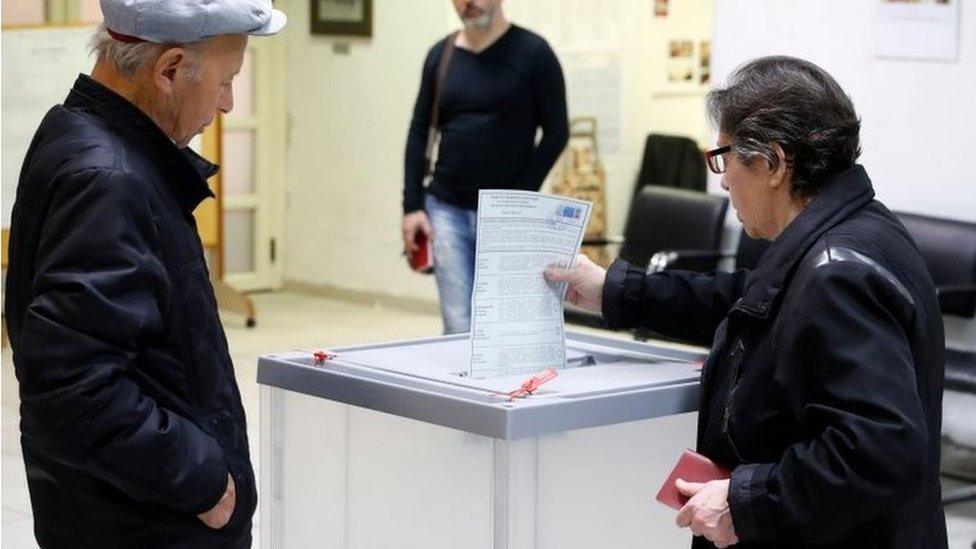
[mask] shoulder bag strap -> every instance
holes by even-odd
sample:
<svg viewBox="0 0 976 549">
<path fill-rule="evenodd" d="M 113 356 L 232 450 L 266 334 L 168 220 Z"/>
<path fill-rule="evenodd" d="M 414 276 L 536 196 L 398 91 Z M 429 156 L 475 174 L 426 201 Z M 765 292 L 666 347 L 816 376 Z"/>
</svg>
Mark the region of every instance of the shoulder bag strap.
<svg viewBox="0 0 976 549">
<path fill-rule="evenodd" d="M 434 169 L 434 148 L 439 138 L 440 97 L 450 61 L 455 49 L 455 41 L 459 31 L 455 31 L 447 37 L 437 67 L 431 115 L 429 124 L 427 145 L 425 155 L 427 177 L 432 176 Z"/>
</svg>

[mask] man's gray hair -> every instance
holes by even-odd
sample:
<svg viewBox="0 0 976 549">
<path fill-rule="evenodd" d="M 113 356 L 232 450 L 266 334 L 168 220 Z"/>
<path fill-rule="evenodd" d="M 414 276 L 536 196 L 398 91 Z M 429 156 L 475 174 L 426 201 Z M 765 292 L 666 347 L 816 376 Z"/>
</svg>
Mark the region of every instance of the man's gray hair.
<svg viewBox="0 0 976 549">
<path fill-rule="evenodd" d="M 850 99 L 833 77 L 817 65 L 800 59 L 783 56 L 774 56 L 756 59 L 740 67 L 731 75 L 727 87 L 709 92 L 707 100 L 709 117 L 730 140 L 733 152 L 746 163 L 761 157 L 772 168 L 779 166 L 779 158 L 772 144 L 780 144 L 785 154 L 785 161 L 792 170 L 791 191 L 795 196 L 812 197 L 833 176 L 853 166 L 861 152 L 859 137 L 860 122 Z"/>
<path fill-rule="evenodd" d="M 106 60 L 112 63 L 119 73 L 128 77 L 133 77 L 141 66 L 145 63 L 153 61 L 167 49 L 176 46 L 178 44 L 160 44 L 148 42 L 127 43 L 117 40 L 111 36 L 103 22 L 95 32 L 89 43 L 89 51 L 96 56 L 98 60 Z M 199 43 L 178 45 L 186 48 L 192 54 L 197 52 Z M 195 65 L 197 60 L 193 60 Z"/>
</svg>

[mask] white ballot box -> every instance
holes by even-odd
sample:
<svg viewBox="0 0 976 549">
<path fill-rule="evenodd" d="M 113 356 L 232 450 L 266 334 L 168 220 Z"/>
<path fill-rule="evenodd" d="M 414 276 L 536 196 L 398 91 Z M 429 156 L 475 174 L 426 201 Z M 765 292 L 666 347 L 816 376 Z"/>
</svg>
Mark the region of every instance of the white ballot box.
<svg viewBox="0 0 976 549">
<path fill-rule="evenodd" d="M 653 500 L 683 449 L 694 447 L 701 352 L 569 332 L 566 339 L 568 367 L 528 397 L 511 400 L 504 393 L 517 389 L 530 375 L 476 379 L 466 376 L 472 347 L 467 335 L 336 349 L 336 357 L 319 364 L 308 351 L 266 355 L 259 359 L 258 380 L 261 385 L 261 548 L 384 548 L 463 549 L 688 548 L 691 534 L 674 526 L 675 512 Z"/>
</svg>

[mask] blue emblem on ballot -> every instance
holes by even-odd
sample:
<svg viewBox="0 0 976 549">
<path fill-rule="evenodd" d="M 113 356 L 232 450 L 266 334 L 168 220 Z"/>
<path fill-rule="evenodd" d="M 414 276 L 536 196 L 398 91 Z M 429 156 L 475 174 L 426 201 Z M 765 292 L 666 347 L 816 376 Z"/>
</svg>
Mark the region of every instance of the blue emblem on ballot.
<svg viewBox="0 0 976 549">
<path fill-rule="evenodd" d="M 557 211 L 557 215 L 560 217 L 572 219 L 580 219 L 582 216 L 582 208 L 578 206 L 570 206 L 566 205 L 558 208 Z"/>
</svg>

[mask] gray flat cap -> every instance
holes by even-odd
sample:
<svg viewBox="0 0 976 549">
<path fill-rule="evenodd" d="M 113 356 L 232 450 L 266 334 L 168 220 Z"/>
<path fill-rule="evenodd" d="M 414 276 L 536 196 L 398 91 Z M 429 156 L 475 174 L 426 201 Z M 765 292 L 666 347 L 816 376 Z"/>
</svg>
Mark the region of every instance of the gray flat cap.
<svg viewBox="0 0 976 549">
<path fill-rule="evenodd" d="M 145 41 L 156 43 L 190 43 L 216 36 L 229 34 L 272 35 L 283 29 L 288 20 L 284 13 L 273 8 L 270 0 L 99 0 L 105 24 L 115 39 L 132 42 Z"/>
</svg>

